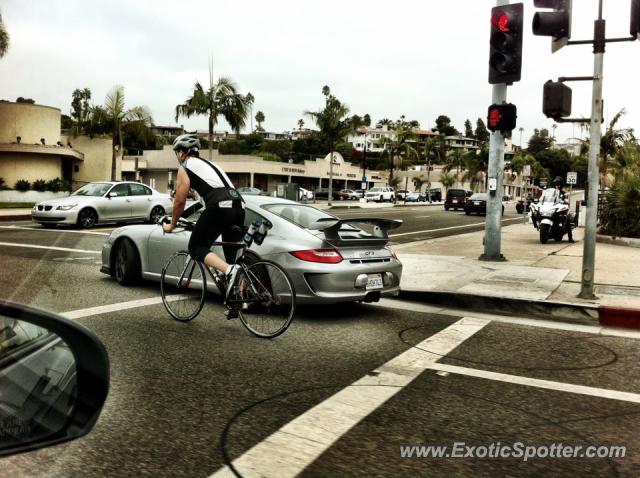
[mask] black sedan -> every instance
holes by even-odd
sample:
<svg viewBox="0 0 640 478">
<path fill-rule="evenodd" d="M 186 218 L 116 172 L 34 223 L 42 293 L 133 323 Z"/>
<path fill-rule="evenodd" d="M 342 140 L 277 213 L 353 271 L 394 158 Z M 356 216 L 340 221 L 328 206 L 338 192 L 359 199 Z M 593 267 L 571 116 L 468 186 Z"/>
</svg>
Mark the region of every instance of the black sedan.
<svg viewBox="0 0 640 478">
<path fill-rule="evenodd" d="M 468 215 L 474 213 L 486 215 L 486 210 L 488 197 L 488 193 L 476 193 L 471 196 L 465 200 L 464 206 L 465 214 Z M 504 214 L 504 203 L 502 206 L 502 214 Z"/>
</svg>

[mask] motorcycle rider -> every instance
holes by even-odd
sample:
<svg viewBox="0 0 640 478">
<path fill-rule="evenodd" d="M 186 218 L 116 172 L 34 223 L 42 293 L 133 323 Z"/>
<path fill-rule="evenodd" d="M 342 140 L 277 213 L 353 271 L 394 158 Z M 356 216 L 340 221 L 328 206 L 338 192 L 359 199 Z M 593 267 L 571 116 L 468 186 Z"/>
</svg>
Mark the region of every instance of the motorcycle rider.
<svg viewBox="0 0 640 478">
<path fill-rule="evenodd" d="M 569 198 L 568 194 L 563 190 L 564 182 L 561 176 L 556 176 L 553 182 L 554 187 L 558 192 L 557 196 L 556 203 L 561 202 L 568 204 Z M 566 217 L 567 225 L 568 242 L 574 243 L 573 235 L 572 233 L 574 225 L 575 219 L 575 214 L 569 210 Z"/>
</svg>

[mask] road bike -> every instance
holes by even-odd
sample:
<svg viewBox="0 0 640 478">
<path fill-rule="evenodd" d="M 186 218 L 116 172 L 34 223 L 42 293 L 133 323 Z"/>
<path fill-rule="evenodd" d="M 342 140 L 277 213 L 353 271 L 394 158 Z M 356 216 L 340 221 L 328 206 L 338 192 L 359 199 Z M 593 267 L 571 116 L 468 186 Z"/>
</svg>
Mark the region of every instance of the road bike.
<svg viewBox="0 0 640 478">
<path fill-rule="evenodd" d="M 227 319 L 239 318 L 243 325 L 254 335 L 264 338 L 273 338 L 283 333 L 293 321 L 296 305 L 296 297 L 293 283 L 284 269 L 274 262 L 260 259 L 256 261 L 253 255 L 245 254 L 250 245 L 244 240 L 237 242 L 219 241 L 212 245 L 236 249 L 236 263 L 240 268 L 231 289 L 227 295 L 227 282 L 226 275 L 192 258 L 188 251 L 178 251 L 169 258 L 162 271 L 160 284 L 163 304 L 170 315 L 178 321 L 187 322 L 193 320 L 201 311 L 208 293 L 215 291 L 214 286 L 222 297 Z M 193 222 L 181 219 L 177 222 L 177 228 L 192 230 L 194 226 Z M 245 229 L 236 227 L 238 234 L 244 234 Z M 212 282 L 208 285 L 207 274 Z"/>
</svg>

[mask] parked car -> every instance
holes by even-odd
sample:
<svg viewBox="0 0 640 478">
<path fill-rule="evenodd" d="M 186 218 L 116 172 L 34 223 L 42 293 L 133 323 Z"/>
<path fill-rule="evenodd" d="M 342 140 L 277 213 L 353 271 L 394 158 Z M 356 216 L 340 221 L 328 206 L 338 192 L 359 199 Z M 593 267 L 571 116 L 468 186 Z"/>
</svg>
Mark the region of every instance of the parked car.
<svg viewBox="0 0 640 478">
<path fill-rule="evenodd" d="M 342 190 L 338 192 L 342 194 L 342 197 L 339 199 L 354 200 L 358 200 L 361 196 L 356 191 L 347 189 L 342 189 Z"/>
<path fill-rule="evenodd" d="M 473 194 L 473 192 L 469 190 L 461 189 L 449 189 L 447 192 L 444 207 L 445 210 L 449 210 L 450 208 L 456 210 L 460 209 L 464 209 L 465 202 L 466 198 L 467 198 Z"/>
<path fill-rule="evenodd" d="M 312 200 L 314 199 L 314 195 L 313 191 L 305 189 L 300 187 L 299 190 L 299 200 L 303 201 L 308 200 Z"/>
<path fill-rule="evenodd" d="M 374 187 L 365 194 L 365 198 L 367 202 L 372 201 L 376 201 L 380 202 L 387 201 L 393 201 L 395 196 L 393 188 L 387 187 Z"/>
<path fill-rule="evenodd" d="M 475 193 L 466 199 L 464 206 L 465 214 L 468 215 L 474 213 L 486 215 L 486 210 L 488 197 L 488 193 Z M 504 214 L 504 202 L 503 200 L 502 209 L 502 214 Z"/>
<path fill-rule="evenodd" d="M 429 199 L 433 202 L 438 202 L 442 201 L 442 192 L 440 188 L 431 188 L 427 194 L 427 199 Z"/>
<path fill-rule="evenodd" d="M 364 198 L 366 191 L 367 190 L 362 189 L 358 189 L 353 191 L 357 194 L 358 199 L 363 198 Z"/>
<path fill-rule="evenodd" d="M 387 232 L 401 225 L 402 221 L 389 219 L 359 218 L 341 219 L 308 205 L 282 199 L 263 196 L 245 196 L 246 225 L 260 217 L 270 221 L 274 225 L 261 245 L 253 244 L 247 253 L 250 260 L 269 259 L 285 268 L 294 284 L 298 303 L 332 303 L 358 301 L 374 301 L 382 297 L 398 295 L 403 265 L 387 245 L 389 240 Z M 141 279 L 159 281 L 164 264 L 172 253 L 186 249 L 191 233 L 187 231 L 164 234 L 160 225 L 126 226 L 114 230 L 103 245 L 101 272 L 111 275 L 122 285 L 132 284 Z M 197 213 L 187 219 L 197 220 Z M 364 229 L 374 227 L 371 234 Z M 220 248 L 214 248 L 214 252 L 221 254 Z"/>
<path fill-rule="evenodd" d="M 324 188 L 320 189 L 315 190 L 315 199 L 318 200 L 328 200 L 328 189 Z M 335 200 L 340 200 L 341 196 L 341 195 L 338 190 L 334 189 L 333 188 L 332 195 L 332 199 Z"/>
<path fill-rule="evenodd" d="M 406 202 L 425 202 L 427 201 L 427 197 L 425 193 L 421 192 L 412 192 L 408 194 L 407 195 L 405 199 Z"/>
<path fill-rule="evenodd" d="M 137 182 L 119 182 L 105 181 L 86 184 L 67 197 L 48 200 L 36 204 L 32 210 L 32 220 L 46 227 L 53 227 L 57 224 L 71 224 L 86 228 L 90 228 L 99 223 L 118 222 L 148 221 L 154 223 L 164 216 L 172 212 L 172 201 L 169 194 L 160 193 L 145 185 Z"/>
<path fill-rule="evenodd" d="M 529 196 L 529 197 L 525 199 L 520 198 L 522 199 L 517 200 L 516 205 L 516 211 L 518 214 L 522 214 L 525 212 L 529 212 L 532 201 L 533 203 L 533 198 Z"/>
<path fill-rule="evenodd" d="M 408 193 L 409 195 L 409 191 L 404 189 L 400 189 L 395 191 L 395 195 L 398 200 L 404 200 L 407 195 Z"/>
<path fill-rule="evenodd" d="M 261 189 L 253 187 L 242 187 L 237 189 L 237 191 L 241 193 L 243 195 L 261 195 L 265 194 Z"/>
</svg>

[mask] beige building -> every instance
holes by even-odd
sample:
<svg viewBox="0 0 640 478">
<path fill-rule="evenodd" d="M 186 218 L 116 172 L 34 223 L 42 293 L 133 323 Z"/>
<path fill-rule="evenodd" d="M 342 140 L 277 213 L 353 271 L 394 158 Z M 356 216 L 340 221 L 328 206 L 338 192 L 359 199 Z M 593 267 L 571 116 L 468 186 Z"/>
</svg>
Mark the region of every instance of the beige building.
<svg viewBox="0 0 640 478">
<path fill-rule="evenodd" d="M 302 164 L 266 161 L 257 156 L 233 155 L 221 155 L 214 149 L 212 159 L 224 169 L 236 187 L 255 187 L 268 192 L 275 191 L 279 183 L 295 183 L 304 188 L 312 190 L 328 187 L 330 170 L 329 155 L 315 160 L 307 160 Z M 178 166 L 178 162 L 170 146 L 165 146 L 163 150 L 145 150 L 141 156 L 125 156 L 123 163 L 123 178 L 127 180 L 138 180 L 162 192 L 168 191 L 171 182 L 175 183 Z M 333 171 L 334 189 L 361 189 L 362 170 L 357 166 L 345 161 L 339 153 L 334 153 Z M 371 187 L 386 185 L 389 172 L 373 171 L 367 170 L 367 177 Z M 200 154 L 208 159 L 208 150 L 202 149 Z"/>
<path fill-rule="evenodd" d="M 0 101 L 0 175 L 8 187 L 13 187 L 18 180 L 25 179 L 32 183 L 39 179 L 48 180 L 59 178 L 72 182 L 76 185 L 90 181 L 110 179 L 111 173 L 111 140 L 107 138 L 95 138 L 81 137 L 73 138 L 61 137 L 61 113 L 58 108 L 28 103 L 17 103 Z"/>
</svg>

